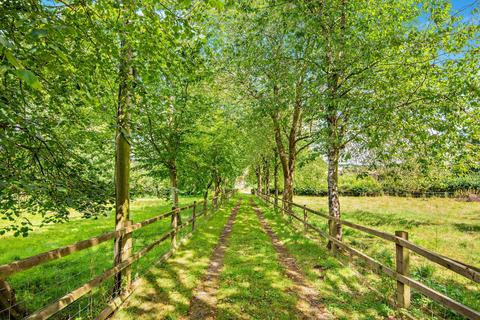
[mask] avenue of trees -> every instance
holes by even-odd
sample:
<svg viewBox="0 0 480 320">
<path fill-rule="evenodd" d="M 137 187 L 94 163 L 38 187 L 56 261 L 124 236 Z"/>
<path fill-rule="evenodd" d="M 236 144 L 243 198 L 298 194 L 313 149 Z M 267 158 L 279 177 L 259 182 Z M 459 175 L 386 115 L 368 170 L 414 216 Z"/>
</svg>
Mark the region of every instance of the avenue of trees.
<svg viewBox="0 0 480 320">
<path fill-rule="evenodd" d="M 0 232 L 29 233 L 32 214 L 41 215 L 43 223 L 67 220 L 74 210 L 88 218 L 103 213 L 116 203 L 117 228 L 128 221 L 130 194 L 159 194 L 159 189 L 168 187 L 172 206 L 177 207 L 180 194 L 198 194 L 207 198 L 211 189 L 216 196 L 226 188 L 233 188 L 238 177 L 246 174 L 260 191 L 280 193 L 284 200 L 292 201 L 298 172 L 310 166 L 327 189 L 330 215 L 340 218 L 339 171 L 340 163 L 353 163 L 385 172 L 395 169 L 425 175 L 439 171 L 459 174 L 478 171 L 478 134 L 480 78 L 479 20 L 465 18 L 445 0 L 399 0 L 377 1 L 346 0 L 248 1 L 155 1 L 151 0 L 95 1 L 58 0 L 54 1 L 21 0 L 5 2 L 0 9 L 0 202 L 1 218 L 9 221 Z M 340 239 L 343 234 L 339 225 L 331 224 L 329 233 Z M 311 161 L 316 161 L 322 169 L 312 168 Z M 479 8 L 468 8 L 474 16 Z"/>
</svg>

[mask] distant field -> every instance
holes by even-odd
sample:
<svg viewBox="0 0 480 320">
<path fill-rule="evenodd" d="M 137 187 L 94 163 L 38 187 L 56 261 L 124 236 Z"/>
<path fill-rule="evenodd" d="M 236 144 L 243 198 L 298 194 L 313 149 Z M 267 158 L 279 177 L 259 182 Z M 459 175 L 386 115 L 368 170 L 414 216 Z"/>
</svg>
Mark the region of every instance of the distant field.
<svg viewBox="0 0 480 320">
<path fill-rule="evenodd" d="M 113 242 L 108 241 L 100 245 L 75 253 L 66 257 L 19 273 L 7 279 L 10 284 L 16 291 L 19 303 L 25 308 L 31 311 L 53 301 L 111 267 L 113 262 Z M 95 219 L 86 219 L 76 218 L 67 223 L 51 225 L 34 230 L 27 238 L 15 237 L 11 235 L 0 236 L 0 264 L 8 263 L 25 258 L 72 243 L 114 230 L 114 216 L 111 212 L 108 216 Z M 132 203 L 131 218 L 135 223 L 171 210 L 171 205 L 162 199 L 138 199 Z M 134 232 L 133 239 L 134 251 L 147 245 L 169 229 L 171 220 L 167 218 Z M 133 265 L 133 275 L 140 274 L 160 257 L 170 246 L 169 240 L 153 250 L 144 258 Z M 84 299 L 59 316 L 76 318 L 78 312 L 93 300 Z M 96 301 L 105 301 L 97 296 L 107 296 L 111 291 L 108 282 L 96 292 Z M 181 207 L 200 199 L 192 197 L 183 197 L 180 202 Z M 191 213 L 190 210 L 182 212 L 182 218 L 187 219 Z"/>
<path fill-rule="evenodd" d="M 381 197 L 341 197 L 341 209 L 344 218 L 353 222 L 374 227 L 379 230 L 390 232 L 401 230 L 408 231 L 411 241 L 442 254 L 469 264 L 480 265 L 480 203 L 463 201 L 447 198 L 406 198 L 385 196 Z M 311 197 L 299 196 L 294 198 L 296 203 L 305 204 L 309 207 L 328 212 L 328 203 L 326 197 Z"/>
<path fill-rule="evenodd" d="M 410 240 L 414 243 L 446 256 L 474 266 L 480 266 L 480 203 L 446 198 L 405 198 L 384 196 L 380 197 L 340 197 L 341 204 L 342 218 L 362 225 L 369 226 L 382 231 L 393 233 L 397 230 L 408 231 Z M 480 286 L 442 267 L 432 263 L 421 257 L 412 255 L 411 273 L 414 277 L 478 310 L 480 309 Z M 344 240 L 359 249 L 367 253 L 378 260 L 390 265 L 394 265 L 394 245 L 383 240 L 355 230 L 344 227 Z M 326 197 L 316 197 L 298 196 L 293 200 L 299 204 L 305 204 L 311 208 L 328 212 L 328 203 Z M 320 217 L 311 216 L 311 221 L 326 230 L 326 220 Z M 426 303 L 426 309 L 430 308 L 429 301 L 417 296 L 417 303 Z"/>
</svg>

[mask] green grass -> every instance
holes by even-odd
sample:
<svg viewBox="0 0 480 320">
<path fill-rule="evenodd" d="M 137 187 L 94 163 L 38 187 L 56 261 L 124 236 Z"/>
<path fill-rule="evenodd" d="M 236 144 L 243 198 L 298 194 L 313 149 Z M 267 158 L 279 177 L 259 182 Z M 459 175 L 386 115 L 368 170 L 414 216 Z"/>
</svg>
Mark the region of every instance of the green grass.
<svg viewBox="0 0 480 320">
<path fill-rule="evenodd" d="M 244 199 L 227 248 L 218 294 L 218 319 L 289 319 L 302 318 L 296 307 L 296 297 L 290 292 L 291 281 L 284 276 L 275 251 L 248 202 L 248 196 L 239 196 Z M 480 204 L 463 202 L 452 199 L 425 199 L 383 197 L 367 198 L 342 198 L 342 212 L 345 219 L 388 232 L 407 230 L 412 241 L 437 252 L 471 264 L 479 265 L 480 245 L 478 224 L 480 220 Z M 352 263 L 345 258 L 333 258 L 326 249 L 324 240 L 313 235 L 306 238 L 300 224 L 289 225 L 284 218 L 262 205 L 267 220 L 304 272 L 307 278 L 318 290 L 327 309 L 338 319 L 382 319 L 401 316 L 390 304 L 394 296 L 395 282 L 390 279 L 372 274 L 358 262 Z M 126 306 L 115 316 L 120 320 L 138 318 L 142 319 L 181 318 L 187 315 L 192 294 L 208 265 L 212 251 L 236 201 L 232 199 L 229 204 L 212 215 L 199 219 L 197 232 L 168 262 L 155 266 L 160 256 L 171 248 L 168 240 L 132 266 L 134 277 L 142 277 L 142 284 Z M 79 286 L 112 266 L 112 241 L 101 245 L 17 274 L 7 279 L 29 310 L 37 309 Z M 35 231 L 28 238 L 0 237 L 0 263 L 7 263 L 110 231 L 113 227 L 113 215 L 94 220 L 74 220 L 68 223 L 49 226 Z M 475 309 L 480 309 L 480 290 L 478 285 L 414 255 L 411 268 L 412 276 Z M 345 241 L 385 264 L 394 265 L 394 248 L 393 244 L 345 227 Z M 107 281 L 104 285 L 59 314 L 57 318 L 90 319 L 101 309 L 111 292 L 111 281 Z M 412 309 L 408 310 L 419 319 L 463 319 L 414 292 Z M 142 199 L 132 205 L 132 219 L 137 222 L 170 210 L 168 205 L 164 200 Z M 135 251 L 148 244 L 169 228 L 170 218 L 135 231 L 133 239 Z M 326 212 L 325 198 L 297 197 L 296 202 Z M 310 221 L 325 229 L 325 220 L 311 215 Z M 185 198 L 182 205 L 192 202 L 194 198 Z M 181 216 L 186 220 L 192 212 L 184 212 Z M 184 236 L 189 230 L 183 230 L 180 236 Z"/>
<path fill-rule="evenodd" d="M 265 234 L 257 217 L 247 200 L 244 200 L 237 217 L 229 242 L 225 257 L 218 294 L 217 319 L 301 319 L 301 315 L 296 308 L 296 297 L 289 289 L 293 283 L 283 273 L 283 267 L 279 264 L 277 254 L 271 243 L 270 238 Z"/>
<path fill-rule="evenodd" d="M 409 232 L 409 237 L 412 242 L 441 254 L 478 267 L 480 263 L 480 203 L 459 201 L 455 199 L 441 198 L 427 198 L 367 197 L 341 197 L 342 217 L 346 220 L 369 226 L 382 231 L 393 233 L 397 230 L 403 230 Z M 411 273 L 413 277 L 419 280 L 476 310 L 480 310 L 480 286 L 473 282 L 429 261 L 422 257 L 413 254 L 411 260 Z M 347 227 L 344 230 L 344 241 L 361 250 L 378 260 L 390 266 L 394 266 L 394 244 Z M 422 309 L 435 315 L 449 319 L 464 319 L 417 293 L 413 293 L 413 301 L 417 309 Z M 327 199 L 323 197 L 296 197 L 295 202 L 327 213 Z M 325 230 L 327 229 L 325 219 L 309 214 L 309 220 Z"/>
<path fill-rule="evenodd" d="M 411 241 L 441 254 L 472 265 L 480 265 L 480 202 L 467 202 L 449 198 L 408 198 L 384 196 L 382 197 L 340 197 L 343 218 L 364 225 L 375 227 L 376 229 L 392 233 L 397 230 L 408 231 Z M 328 212 L 328 203 L 326 197 L 309 197 L 299 196 L 295 198 L 295 202 L 324 212 Z"/>
<path fill-rule="evenodd" d="M 304 236 L 303 230 L 298 223 L 294 227 L 289 224 L 287 218 L 281 216 L 257 200 L 270 225 L 291 254 L 295 257 L 298 265 L 303 271 L 308 279 L 320 293 L 320 297 L 328 310 L 338 319 L 384 319 L 389 316 L 399 316 L 396 312 L 388 303 L 388 297 L 392 296 L 393 286 L 382 286 L 385 279 L 368 273 L 361 274 L 344 259 L 339 260 L 330 256 L 324 242 L 315 238 L 311 239 Z"/>
<path fill-rule="evenodd" d="M 195 289 L 209 264 L 210 255 L 216 245 L 236 200 L 232 198 L 225 207 L 220 209 L 212 215 L 199 219 L 196 230 L 186 244 L 167 261 L 144 271 L 141 284 L 126 304 L 115 315 L 114 319 L 120 320 L 137 319 L 176 319 L 187 315 L 190 300 Z"/>
<path fill-rule="evenodd" d="M 108 241 L 95 247 L 78 252 L 64 258 L 38 266 L 11 276 L 7 280 L 16 291 L 17 299 L 26 310 L 33 311 L 53 301 L 83 284 L 112 266 L 113 262 L 113 241 Z M 26 237 L 1 236 L 0 241 L 0 264 L 7 263 L 34 255 L 88 238 L 108 232 L 114 229 L 114 216 L 112 212 L 108 216 L 95 219 L 75 219 L 67 223 L 51 225 L 36 230 Z M 165 200 L 155 199 L 140 199 L 132 203 L 131 218 L 135 223 L 171 210 L 170 206 Z M 134 232 L 133 237 L 133 245 L 135 251 L 147 245 L 169 229 L 171 219 L 167 218 Z M 166 241 L 132 266 L 134 276 L 138 274 L 152 263 L 154 259 L 169 249 L 169 241 Z M 108 280 L 95 294 L 95 299 L 105 301 L 111 291 L 111 284 Z M 86 298 L 64 311 L 67 315 L 77 314 L 87 304 L 93 303 Z M 183 198 L 181 204 L 182 206 L 193 202 L 197 198 Z M 191 210 L 182 212 L 182 218 L 187 219 L 191 214 Z"/>
</svg>

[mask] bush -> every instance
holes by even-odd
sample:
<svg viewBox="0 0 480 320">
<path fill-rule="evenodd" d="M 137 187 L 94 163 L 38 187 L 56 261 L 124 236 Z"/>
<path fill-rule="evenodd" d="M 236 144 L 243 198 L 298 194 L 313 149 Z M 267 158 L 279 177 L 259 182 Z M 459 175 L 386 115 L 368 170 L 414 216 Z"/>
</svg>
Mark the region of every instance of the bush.
<svg viewBox="0 0 480 320">
<path fill-rule="evenodd" d="M 382 191 L 382 186 L 377 180 L 370 176 L 361 176 L 345 175 L 340 177 L 340 184 L 339 188 L 341 193 L 348 195 L 359 196 L 364 195 L 368 195 L 372 196 L 375 195 L 379 195 Z"/>
<path fill-rule="evenodd" d="M 448 178 L 442 183 L 438 185 L 435 185 L 430 188 L 430 191 L 441 192 L 449 192 L 466 191 L 470 190 L 475 191 L 480 191 L 480 175 L 476 174 L 471 174 L 473 175 L 460 176 Z"/>
</svg>

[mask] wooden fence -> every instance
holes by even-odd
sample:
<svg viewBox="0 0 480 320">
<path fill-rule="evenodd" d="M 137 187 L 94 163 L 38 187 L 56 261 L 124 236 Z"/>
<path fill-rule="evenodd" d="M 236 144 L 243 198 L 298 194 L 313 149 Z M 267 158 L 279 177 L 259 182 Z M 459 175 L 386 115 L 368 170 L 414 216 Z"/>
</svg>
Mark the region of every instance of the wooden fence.
<svg viewBox="0 0 480 320">
<path fill-rule="evenodd" d="M 37 255 L 0 266 L 0 284 L 9 287 L 6 279 L 16 273 L 62 258 L 79 251 L 99 245 L 109 240 L 116 239 L 127 235 L 131 237 L 133 232 L 155 222 L 171 217 L 171 229 L 164 233 L 159 238 L 135 253 L 130 249 L 127 256 L 123 253 L 114 253 L 122 255 L 120 263 L 115 263 L 113 267 L 53 302 L 34 312 L 24 316 L 9 314 L 7 319 L 14 319 L 18 318 L 32 320 L 47 319 L 64 309 L 87 294 L 100 285 L 107 279 L 112 278 L 121 273 L 125 273 L 132 264 L 140 259 L 157 246 L 169 238 L 171 239 L 171 249 L 159 259 L 164 261 L 170 257 L 177 247 L 177 232 L 191 225 L 191 232 L 195 230 L 196 219 L 208 213 L 208 201 L 195 202 L 191 205 L 179 208 L 174 208 L 170 211 L 140 222 L 130 225 L 125 228 L 107 233 Z M 105 319 L 114 311 L 119 304 L 119 299 L 125 299 L 131 290 L 130 284 L 122 284 L 122 288 L 115 299 L 112 299 L 106 309 L 98 315 L 96 319 Z M 211 200 L 212 209 L 216 209 L 233 195 L 235 191 L 230 191 Z M 180 212 L 192 209 L 192 217 L 186 221 L 177 225 Z M 9 303 L 14 304 L 14 297 L 12 297 Z"/>
<path fill-rule="evenodd" d="M 441 255 L 416 245 L 408 240 L 408 233 L 403 231 L 398 231 L 394 234 L 387 233 L 340 219 L 332 217 L 328 215 L 301 205 L 265 194 L 256 192 L 258 197 L 289 215 L 303 224 L 306 230 L 310 229 L 315 231 L 328 240 L 329 240 L 350 254 L 359 258 L 366 262 L 369 268 L 376 273 L 387 275 L 397 281 L 397 286 L 396 303 L 399 307 L 406 308 L 410 307 L 410 287 L 429 298 L 454 311 L 470 319 L 480 320 L 480 312 L 462 304 L 416 280 L 409 276 L 409 250 L 468 279 L 480 284 L 480 269 Z M 366 254 L 329 235 L 329 234 L 308 222 L 308 213 L 310 213 L 336 223 L 361 231 L 388 241 L 395 244 L 396 252 L 396 266 L 395 270 L 377 261 Z M 279 200 L 283 204 L 287 203 L 303 211 L 303 217 L 299 217 L 293 210 L 287 210 L 285 205 L 278 206 Z"/>
</svg>

